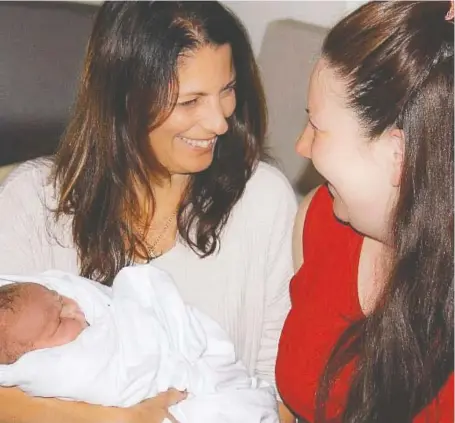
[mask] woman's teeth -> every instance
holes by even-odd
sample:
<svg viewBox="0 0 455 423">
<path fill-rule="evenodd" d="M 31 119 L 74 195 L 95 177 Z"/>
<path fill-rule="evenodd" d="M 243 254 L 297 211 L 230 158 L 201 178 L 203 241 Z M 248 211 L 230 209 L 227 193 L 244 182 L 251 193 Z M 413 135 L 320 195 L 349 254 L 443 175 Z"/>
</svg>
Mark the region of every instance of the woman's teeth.
<svg viewBox="0 0 455 423">
<path fill-rule="evenodd" d="M 212 146 L 215 142 L 217 140 L 217 136 L 209 140 L 200 140 L 192 139 L 180 136 L 181 139 L 188 144 L 194 147 L 204 148 L 208 148 Z"/>
</svg>

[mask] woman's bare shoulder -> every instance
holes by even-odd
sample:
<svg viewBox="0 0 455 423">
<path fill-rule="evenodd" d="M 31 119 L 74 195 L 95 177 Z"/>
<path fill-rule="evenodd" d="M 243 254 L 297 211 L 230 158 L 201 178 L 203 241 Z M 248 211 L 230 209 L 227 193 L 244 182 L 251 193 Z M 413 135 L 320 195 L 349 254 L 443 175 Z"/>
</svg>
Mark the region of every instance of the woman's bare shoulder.
<svg viewBox="0 0 455 423">
<path fill-rule="evenodd" d="M 303 255 L 303 247 L 302 243 L 304 223 L 309 206 L 316 192 L 321 186 L 318 186 L 305 195 L 301 201 L 299 205 L 294 224 L 293 235 L 293 263 L 295 273 L 302 265 L 304 260 Z"/>
</svg>

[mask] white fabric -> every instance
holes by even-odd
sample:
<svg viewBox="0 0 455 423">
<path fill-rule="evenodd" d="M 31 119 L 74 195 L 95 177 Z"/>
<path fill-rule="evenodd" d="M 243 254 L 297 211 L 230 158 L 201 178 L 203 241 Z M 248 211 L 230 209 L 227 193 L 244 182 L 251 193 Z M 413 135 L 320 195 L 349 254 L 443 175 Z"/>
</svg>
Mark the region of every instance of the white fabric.
<svg viewBox="0 0 455 423">
<path fill-rule="evenodd" d="M 287 180 L 276 168 L 261 162 L 246 186 L 244 193 L 233 209 L 226 227 L 221 235 L 221 249 L 217 254 L 201 259 L 189 248 L 181 242 L 154 262 L 156 266 L 168 272 L 172 277 L 185 302 L 194 306 L 217 321 L 233 340 L 237 354 L 247 366 L 249 372 L 273 383 L 278 340 L 284 320 L 290 308 L 288 286 L 293 273 L 291 247 L 293 221 L 297 210 L 297 203 L 294 193 Z M 49 182 L 49 162 L 41 159 L 27 162 L 12 171 L 0 188 L 0 273 L 27 274 L 53 269 L 79 273 L 76 249 L 72 240 L 71 222 L 55 222 L 50 210 L 55 209 L 55 192 Z"/>
<path fill-rule="evenodd" d="M 100 289 L 100 285 L 83 278 L 58 271 L 49 271 L 37 276 L 22 277 L 3 275 L 1 281 L 37 282 L 75 300 L 83 310 L 90 326 L 82 332 L 76 340 L 63 346 L 33 351 L 25 354 L 13 365 L 0 365 L 0 386 L 18 386 L 30 395 L 45 397 L 57 397 L 109 406 L 131 406 L 172 387 L 189 392 L 190 398 L 169 410 L 182 423 L 219 422 L 279 423 L 274 389 L 267 383 L 249 376 L 246 369 L 235 357 L 234 348 L 227 335 L 213 320 L 184 303 L 170 277 L 164 272 L 150 265 L 123 268 L 114 281 L 111 292 Z"/>
</svg>

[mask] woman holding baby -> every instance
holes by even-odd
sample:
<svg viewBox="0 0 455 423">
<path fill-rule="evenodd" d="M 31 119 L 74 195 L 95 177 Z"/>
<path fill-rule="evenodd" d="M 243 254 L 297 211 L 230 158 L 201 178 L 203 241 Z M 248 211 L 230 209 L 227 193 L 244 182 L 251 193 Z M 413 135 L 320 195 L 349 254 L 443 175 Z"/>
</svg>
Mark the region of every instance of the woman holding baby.
<svg viewBox="0 0 455 423">
<path fill-rule="evenodd" d="M 123 266 L 149 262 L 172 276 L 184 300 L 216 320 L 228 333 L 235 345 L 237 353 L 250 372 L 274 384 L 274 368 L 279 335 L 289 307 L 288 284 L 292 274 L 291 237 L 297 206 L 291 186 L 279 171 L 262 161 L 266 124 L 266 108 L 258 70 L 245 30 L 237 19 L 217 2 L 107 2 L 100 7 L 89 43 L 83 75 L 73 115 L 55 158 L 28 162 L 18 167 L 0 189 L 0 272 L 26 274 L 52 269 L 75 273 L 109 285 Z M 160 422 L 169 415 L 166 408 L 185 397 L 182 393 L 171 391 L 133 407 L 122 409 L 100 407 L 83 403 L 29 398 L 15 389 L 1 389 L 0 394 L 0 421 L 62 423 L 101 422 Z"/>
<path fill-rule="evenodd" d="M 0 222 L 10 221 L 0 232 L 9 249 L 0 254 L 3 270 L 24 272 L 58 266 L 108 283 L 123 265 L 150 260 L 173 275 L 184 298 L 214 316 L 230 334 L 249 370 L 273 381 L 276 342 L 289 307 L 287 293 L 290 271 L 290 232 L 295 210 L 291 190 L 280 173 L 260 161 L 265 128 L 265 106 L 254 59 L 241 26 L 217 4 L 146 2 L 104 4 L 95 25 L 75 114 L 53 165 L 37 162 L 21 166 L 9 179 L 0 194 L 0 203 L 14 202 L 14 215 L 3 215 Z M 278 390 L 284 402 L 302 422 L 453 422 L 453 11 L 447 2 L 390 2 L 370 2 L 341 21 L 328 35 L 310 81 L 308 105 L 309 121 L 297 145 L 298 152 L 311 160 L 328 182 L 303 200 L 294 227 L 294 265 L 296 273 L 289 286 L 293 304 L 281 335 L 276 372 Z M 62 422 L 162 421 L 168 406 L 182 397 L 172 391 L 123 412 L 82 404 L 64 404 L 55 400 L 35 400 L 10 390 L 0 392 L 0 420 Z M 57 201 L 33 211 L 30 206 L 33 197 Z M 173 30 L 173 37 L 157 38 L 159 31 Z M 293 417 L 282 408 L 282 421 L 293 421 Z M 50 174 L 56 185 L 44 185 Z"/>
</svg>

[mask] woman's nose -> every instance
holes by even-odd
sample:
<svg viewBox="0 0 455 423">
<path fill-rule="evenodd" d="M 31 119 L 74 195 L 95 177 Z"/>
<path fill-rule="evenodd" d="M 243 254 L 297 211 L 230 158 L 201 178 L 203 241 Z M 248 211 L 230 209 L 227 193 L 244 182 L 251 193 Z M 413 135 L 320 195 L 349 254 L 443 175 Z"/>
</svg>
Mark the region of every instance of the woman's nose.
<svg viewBox="0 0 455 423">
<path fill-rule="evenodd" d="M 314 136 L 314 131 L 310 124 L 308 123 L 297 141 L 295 148 L 297 153 L 302 156 L 306 158 L 311 159 L 312 154 L 311 153 Z"/>
<path fill-rule="evenodd" d="M 206 110 L 203 122 L 203 126 L 208 133 L 212 133 L 218 136 L 223 134 L 227 132 L 228 128 L 228 124 L 226 114 L 222 104 L 218 101 L 213 101 L 208 104 Z M 230 112 L 228 116 L 231 114 Z"/>
</svg>

